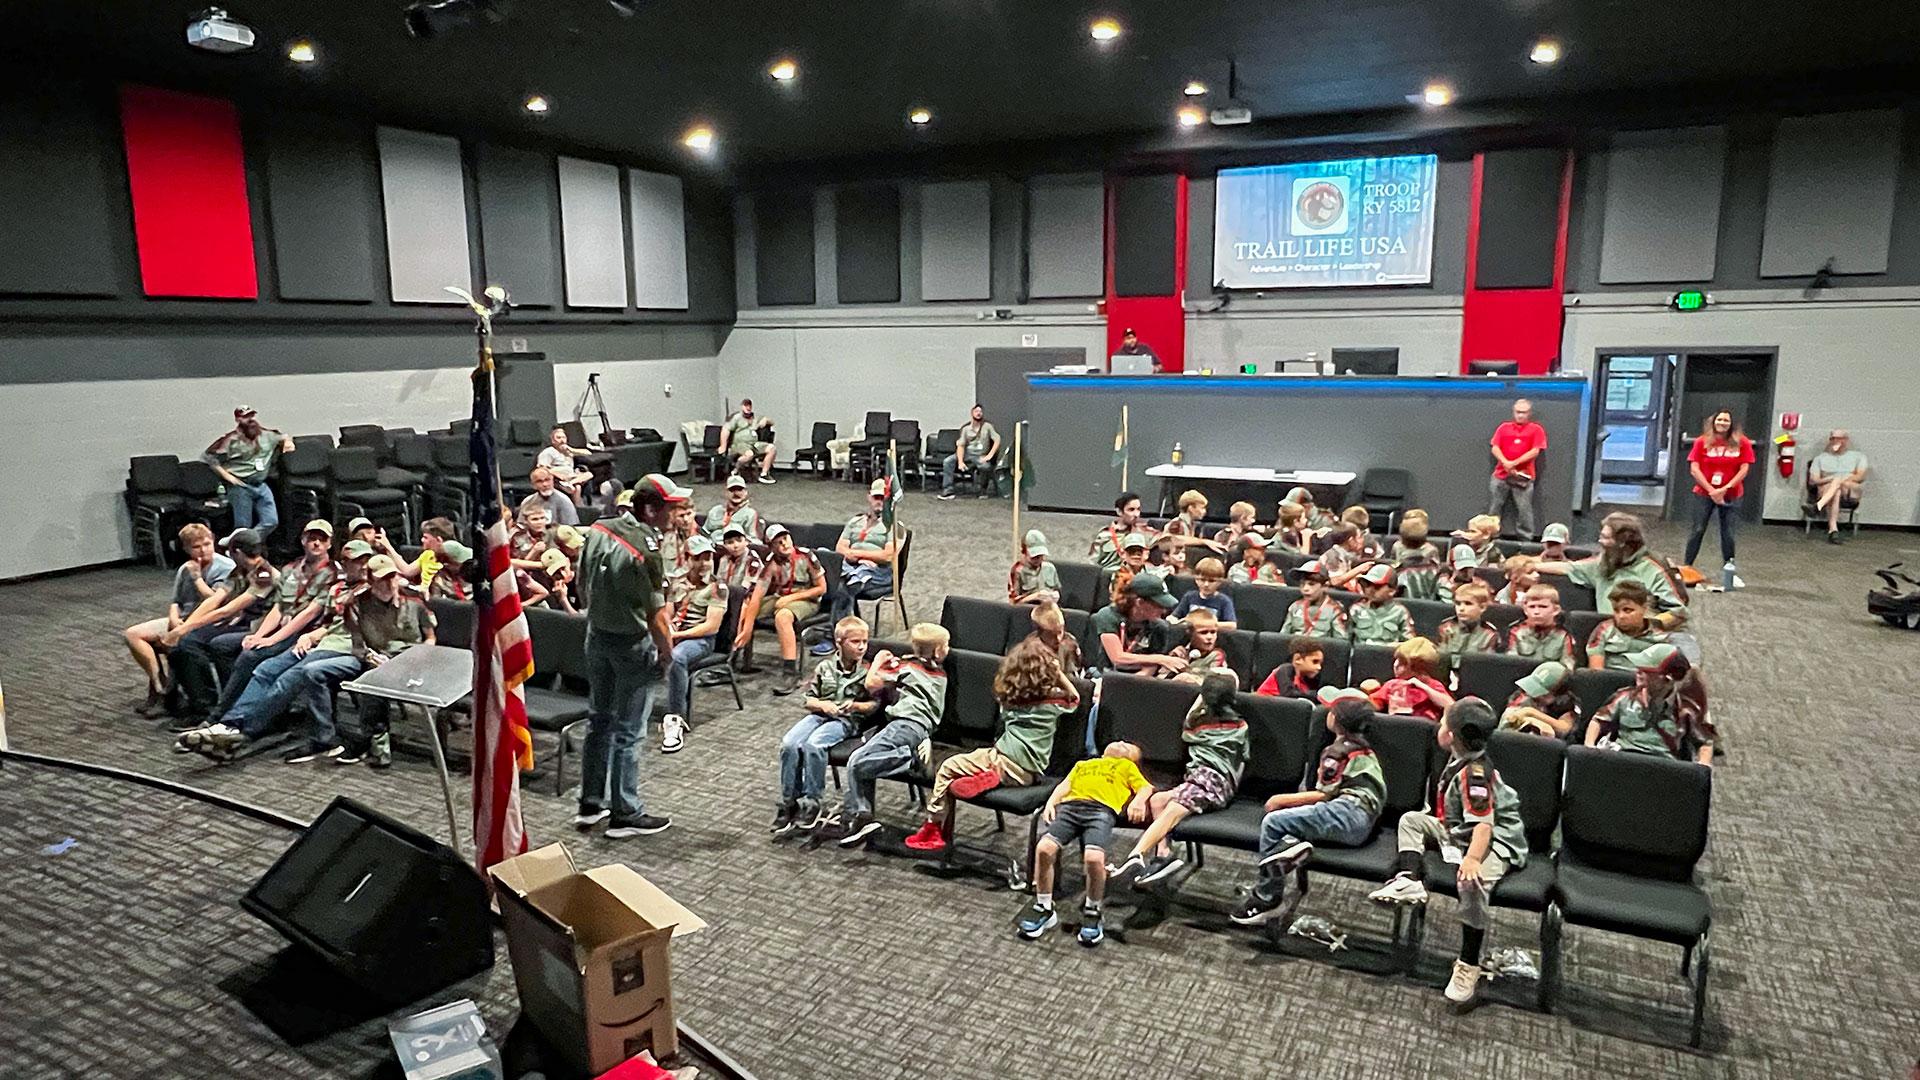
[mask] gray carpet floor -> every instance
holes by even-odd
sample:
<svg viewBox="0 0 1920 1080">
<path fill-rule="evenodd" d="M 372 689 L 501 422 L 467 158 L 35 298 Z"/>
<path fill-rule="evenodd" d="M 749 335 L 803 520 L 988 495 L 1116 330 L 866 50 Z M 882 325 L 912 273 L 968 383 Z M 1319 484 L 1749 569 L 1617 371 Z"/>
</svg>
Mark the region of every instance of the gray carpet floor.
<svg viewBox="0 0 1920 1080">
<path fill-rule="evenodd" d="M 1431 920 L 1424 981 L 1377 976 L 1301 943 L 1274 950 L 1221 915 L 1248 877 L 1247 859 L 1216 852 L 1168 916 L 1084 951 L 1065 934 L 1028 944 L 1009 933 L 1021 899 L 986 874 L 945 878 L 901 856 L 818 850 L 768 840 L 777 740 L 797 712 L 756 676 L 738 713 L 722 691 L 701 691 L 688 750 L 644 757 L 643 792 L 651 809 L 674 816 L 670 832 L 627 842 L 577 838 L 549 785 L 527 799 L 535 842 L 566 840 L 583 864 L 625 860 L 712 924 L 674 947 L 680 1014 L 763 1077 L 1116 1076 L 1247 1077 L 1885 1077 L 1904 1076 L 1920 1050 L 1920 902 L 1903 881 L 1920 856 L 1911 823 L 1920 753 L 1913 674 L 1920 635 L 1886 628 L 1863 611 L 1873 566 L 1920 555 L 1914 535 L 1870 533 L 1839 549 L 1776 526 L 1744 532 L 1739 563 L 1750 588 L 1694 602 L 1726 755 L 1717 772 L 1711 845 L 1701 870 L 1715 905 L 1713 982 L 1706 1049 L 1685 1048 L 1687 994 L 1675 950 L 1579 929 L 1568 931 L 1565 1010 L 1548 1017 L 1523 1006 L 1527 988 L 1494 986 L 1487 1006 L 1455 1016 L 1436 988 L 1455 937 L 1446 916 Z M 392 1055 L 377 1021 L 295 1048 L 276 1039 L 220 985 L 281 945 L 274 932 L 239 911 L 234 900 L 290 841 L 283 830 L 133 785 L 7 764 L 0 790 L 0 1076 L 349 1077 L 373 1075 Z M 260 758 L 226 768 L 171 753 L 156 726 L 131 714 L 140 685 L 117 631 L 163 606 L 168 579 L 153 568 L 117 568 L 0 587 L 0 673 L 15 748 L 99 761 L 212 789 L 305 818 L 346 793 L 438 834 L 445 819 L 430 764 L 404 757 L 391 772 Z M 902 509 L 918 536 L 907 592 L 914 618 L 936 619 L 944 594 L 999 595 L 1011 546 L 1008 502 L 913 498 Z M 854 487 L 794 479 L 752 493 L 774 520 L 842 520 L 862 503 Z M 1357 886 L 1322 883 L 1302 909 L 1376 943 L 1388 925 Z M 497 1031 L 518 1011 L 504 949 L 494 970 L 443 996 L 474 995 Z M 1075 557 L 1098 523 L 1088 515 L 1022 514 L 1022 526 L 1046 529 L 1059 556 Z M 962 810 L 964 837 L 1012 853 L 1024 831 L 994 834 L 990 815 Z M 1489 945 L 1536 945 L 1533 920 L 1499 912 Z M 880 814 L 897 825 L 911 820 L 902 788 L 883 784 Z M 1676 551 L 1682 536 L 1660 525 L 1655 547 Z"/>
</svg>

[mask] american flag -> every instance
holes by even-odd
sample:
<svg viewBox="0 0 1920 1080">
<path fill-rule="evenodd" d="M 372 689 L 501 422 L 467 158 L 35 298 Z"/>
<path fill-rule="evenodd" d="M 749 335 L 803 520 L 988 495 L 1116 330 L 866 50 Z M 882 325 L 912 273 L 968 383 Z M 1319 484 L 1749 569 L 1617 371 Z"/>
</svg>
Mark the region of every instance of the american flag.
<svg viewBox="0 0 1920 1080">
<path fill-rule="evenodd" d="M 511 560 L 510 530 L 502 518 L 500 485 L 493 434 L 492 371 L 483 369 L 474 372 L 474 399 L 470 447 L 471 508 L 478 541 L 472 546 L 485 559 L 486 575 L 475 587 L 474 664 L 473 835 L 476 865 L 484 877 L 488 867 L 529 850 L 520 800 L 519 771 L 532 766 L 532 741 L 521 686 L 534 672 L 530 637 Z"/>
</svg>

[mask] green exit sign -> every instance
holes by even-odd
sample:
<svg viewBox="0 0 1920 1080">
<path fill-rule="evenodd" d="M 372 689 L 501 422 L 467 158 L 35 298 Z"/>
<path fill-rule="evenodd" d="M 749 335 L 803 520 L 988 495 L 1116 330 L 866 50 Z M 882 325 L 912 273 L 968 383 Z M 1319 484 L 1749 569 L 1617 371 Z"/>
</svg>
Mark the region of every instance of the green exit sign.
<svg viewBox="0 0 1920 1080">
<path fill-rule="evenodd" d="M 1245 363 L 1240 366 L 1240 370 L 1242 374 L 1251 375 L 1257 373 L 1257 365 L 1254 363 Z"/>
<path fill-rule="evenodd" d="M 1677 311 L 1693 311 L 1702 310 L 1708 305 L 1708 297 L 1706 293 L 1699 291 L 1682 291 L 1674 294 L 1671 300 L 1671 306 Z"/>
</svg>

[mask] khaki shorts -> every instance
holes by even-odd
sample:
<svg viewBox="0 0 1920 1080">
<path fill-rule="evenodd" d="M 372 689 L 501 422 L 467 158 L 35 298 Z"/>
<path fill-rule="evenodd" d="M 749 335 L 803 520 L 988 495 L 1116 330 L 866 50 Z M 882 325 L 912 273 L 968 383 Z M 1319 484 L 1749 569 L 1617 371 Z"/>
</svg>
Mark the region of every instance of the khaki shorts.
<svg viewBox="0 0 1920 1080">
<path fill-rule="evenodd" d="M 730 453 L 736 456 L 745 455 L 757 458 L 771 448 L 773 444 L 754 440 L 736 441 L 730 445 Z"/>
<path fill-rule="evenodd" d="M 168 618 L 163 617 L 156 619 L 150 620 L 134 625 L 128 629 L 138 636 L 153 639 L 157 639 L 166 634 L 170 628 Z"/>
<path fill-rule="evenodd" d="M 812 601 L 798 601 L 786 605 L 792 612 L 796 623 L 805 620 L 819 611 L 819 603 Z M 765 596 L 762 600 L 755 619 L 769 619 L 773 617 L 777 598 L 773 596 Z"/>
</svg>

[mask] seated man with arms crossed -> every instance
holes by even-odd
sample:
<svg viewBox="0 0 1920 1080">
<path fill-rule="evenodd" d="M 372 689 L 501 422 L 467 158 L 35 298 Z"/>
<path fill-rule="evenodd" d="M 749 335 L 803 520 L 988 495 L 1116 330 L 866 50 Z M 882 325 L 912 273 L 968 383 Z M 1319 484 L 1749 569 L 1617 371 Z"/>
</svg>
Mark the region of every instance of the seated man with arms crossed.
<svg viewBox="0 0 1920 1080">
<path fill-rule="evenodd" d="M 182 526 L 178 535 L 180 547 L 188 556 L 176 572 L 168 615 L 129 626 L 122 634 L 128 648 L 148 680 L 148 697 L 136 710 L 141 716 L 157 716 L 164 707 L 167 680 L 162 669 L 162 640 L 168 632 L 180 626 L 204 600 L 220 588 L 234 568 L 234 561 L 217 553 L 212 533 L 206 525 L 198 522 Z"/>
</svg>

